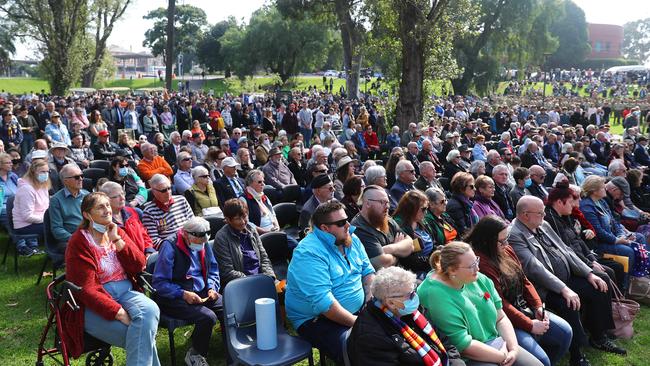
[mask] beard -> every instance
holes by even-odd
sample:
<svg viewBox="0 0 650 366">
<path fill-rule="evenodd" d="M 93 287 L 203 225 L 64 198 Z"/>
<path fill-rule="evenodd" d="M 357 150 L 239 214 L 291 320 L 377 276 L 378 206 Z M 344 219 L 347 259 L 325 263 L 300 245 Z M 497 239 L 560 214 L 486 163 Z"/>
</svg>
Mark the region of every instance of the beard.
<svg viewBox="0 0 650 366">
<path fill-rule="evenodd" d="M 377 212 L 370 210 L 368 216 L 368 220 L 371 226 L 376 228 L 384 233 L 388 233 L 389 230 L 388 217 L 384 212 L 377 213 Z"/>
<path fill-rule="evenodd" d="M 339 246 L 343 245 L 346 247 L 350 247 L 352 243 L 352 238 L 350 234 L 348 233 L 346 233 L 346 237 L 343 239 L 341 239 L 337 238 L 335 242 L 336 245 Z"/>
</svg>

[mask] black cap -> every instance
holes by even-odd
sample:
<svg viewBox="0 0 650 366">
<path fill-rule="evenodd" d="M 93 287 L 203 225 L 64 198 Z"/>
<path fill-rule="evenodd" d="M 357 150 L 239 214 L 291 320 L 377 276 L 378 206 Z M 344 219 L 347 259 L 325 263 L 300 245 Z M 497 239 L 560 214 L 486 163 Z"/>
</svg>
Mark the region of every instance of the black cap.
<svg viewBox="0 0 650 366">
<path fill-rule="evenodd" d="M 312 183 L 312 187 L 313 189 L 320 188 L 330 183 L 332 183 L 332 181 L 328 174 L 322 174 L 313 178 Z"/>
</svg>

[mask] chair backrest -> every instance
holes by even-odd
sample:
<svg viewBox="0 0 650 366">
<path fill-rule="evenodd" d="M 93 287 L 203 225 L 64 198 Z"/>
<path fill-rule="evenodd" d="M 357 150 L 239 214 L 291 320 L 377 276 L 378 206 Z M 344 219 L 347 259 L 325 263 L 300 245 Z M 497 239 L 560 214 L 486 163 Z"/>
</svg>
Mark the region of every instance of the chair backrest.
<svg viewBox="0 0 650 366">
<path fill-rule="evenodd" d="M 296 203 L 286 202 L 284 203 L 280 203 L 273 206 L 273 209 L 277 219 L 280 227 L 283 228 L 288 225 L 297 227 L 298 225 L 299 214 L 298 213 Z"/>
<path fill-rule="evenodd" d="M 439 177 L 438 180 L 440 184 L 445 191 L 450 191 L 450 179 L 446 177 Z"/>
<path fill-rule="evenodd" d="M 287 185 L 283 188 L 282 193 L 282 202 L 291 202 L 296 203 L 300 201 L 302 197 L 301 187 L 298 185 L 294 184 L 292 185 Z"/>
<path fill-rule="evenodd" d="M 211 241 L 215 237 L 217 232 L 225 225 L 225 219 L 220 217 L 210 216 L 205 216 L 204 219 L 208 221 L 210 224 L 210 237 Z"/>
<path fill-rule="evenodd" d="M 88 192 L 92 192 L 94 188 L 93 179 L 84 177 L 82 183 L 83 189 L 87 190 Z"/>
<path fill-rule="evenodd" d="M 43 222 L 44 230 L 45 245 L 46 249 L 52 248 L 56 248 L 57 247 L 57 243 L 56 238 L 55 238 L 51 229 L 49 208 L 47 209 L 44 214 Z"/>
<path fill-rule="evenodd" d="M 13 211 L 15 195 L 7 198 L 6 207 L 6 212 L 8 224 L 8 228 L 10 232 L 10 234 L 13 233 L 14 229 L 13 216 Z"/>
<path fill-rule="evenodd" d="M 90 162 L 89 167 L 92 168 L 97 168 L 102 169 L 106 172 L 108 172 L 110 168 L 111 162 L 108 160 L 94 160 Z"/>
<path fill-rule="evenodd" d="M 93 180 L 93 185 L 95 185 L 99 179 L 106 176 L 106 170 L 97 168 L 88 168 L 83 170 L 83 174 L 85 178 L 89 178 Z"/>
<path fill-rule="evenodd" d="M 228 328 L 237 328 L 242 326 L 255 324 L 255 300 L 262 298 L 270 298 L 275 300 L 276 304 L 276 320 L 280 328 L 281 321 L 276 290 L 273 278 L 262 274 L 252 275 L 236 279 L 229 282 L 224 289 L 223 298 L 224 315 Z"/>
<path fill-rule="evenodd" d="M 289 258 L 290 251 L 287 240 L 287 234 L 284 232 L 269 232 L 260 236 L 261 241 L 264 248 L 268 256 L 272 263 L 281 262 L 286 264 Z"/>
</svg>

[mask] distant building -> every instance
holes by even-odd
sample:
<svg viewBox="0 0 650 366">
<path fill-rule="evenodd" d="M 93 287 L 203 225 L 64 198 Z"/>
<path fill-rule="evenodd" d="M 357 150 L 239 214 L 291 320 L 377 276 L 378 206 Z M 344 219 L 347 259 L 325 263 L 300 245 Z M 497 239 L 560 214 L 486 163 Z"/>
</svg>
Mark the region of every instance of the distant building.
<svg viewBox="0 0 650 366">
<path fill-rule="evenodd" d="M 592 50 L 587 59 L 614 59 L 622 57 L 622 47 L 624 35 L 624 31 L 622 26 L 607 24 L 598 24 L 588 23 L 588 34 L 589 40 Z"/>
<path fill-rule="evenodd" d="M 117 68 L 117 74 L 122 76 L 127 75 L 135 75 L 150 76 L 154 75 L 157 68 L 162 67 L 164 68 L 162 57 L 154 57 L 150 52 L 132 52 L 119 47 L 112 44 L 109 48 L 109 53 L 113 56 L 115 64 Z"/>
</svg>

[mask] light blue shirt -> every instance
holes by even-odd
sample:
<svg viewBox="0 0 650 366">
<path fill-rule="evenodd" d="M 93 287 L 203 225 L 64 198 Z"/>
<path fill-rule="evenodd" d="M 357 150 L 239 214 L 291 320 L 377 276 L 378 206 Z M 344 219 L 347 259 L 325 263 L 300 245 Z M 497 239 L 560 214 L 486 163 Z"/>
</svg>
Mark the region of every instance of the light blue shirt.
<svg viewBox="0 0 650 366">
<path fill-rule="evenodd" d="M 185 191 L 189 189 L 194 184 L 194 180 L 190 172 L 180 170 L 179 169 L 173 178 L 176 194 L 182 195 Z"/>
<path fill-rule="evenodd" d="M 64 143 L 69 146 L 71 144 L 71 140 L 66 126 L 61 123 L 57 125 L 51 123 L 46 124 L 45 133 L 51 137 L 52 141 Z"/>
<path fill-rule="evenodd" d="M 355 313 L 360 310 L 364 302 L 365 295 L 363 287 L 363 278 L 368 275 L 373 274 L 374 270 L 361 242 L 357 236 L 352 234 L 355 228 L 351 226 L 352 243 L 350 247 L 345 248 L 345 258 L 335 244 L 335 239 L 333 235 L 316 228 L 303 239 L 294 251 L 288 270 L 285 304 L 288 318 L 296 329 L 305 322 L 311 320 L 328 311 L 334 301 L 337 300 L 341 306 L 351 313 Z"/>
</svg>

